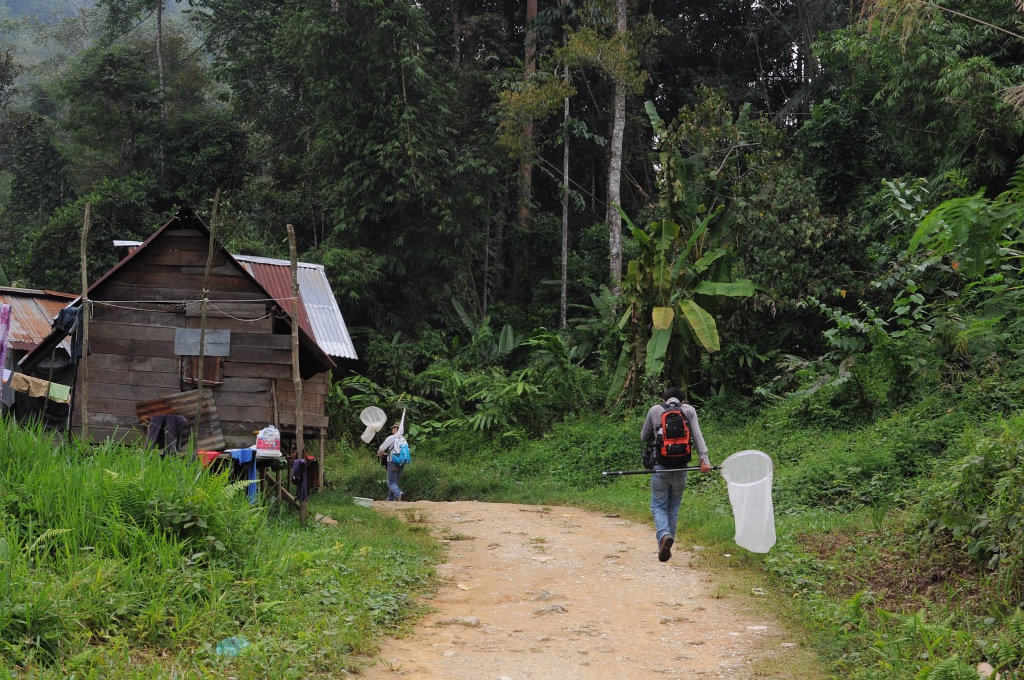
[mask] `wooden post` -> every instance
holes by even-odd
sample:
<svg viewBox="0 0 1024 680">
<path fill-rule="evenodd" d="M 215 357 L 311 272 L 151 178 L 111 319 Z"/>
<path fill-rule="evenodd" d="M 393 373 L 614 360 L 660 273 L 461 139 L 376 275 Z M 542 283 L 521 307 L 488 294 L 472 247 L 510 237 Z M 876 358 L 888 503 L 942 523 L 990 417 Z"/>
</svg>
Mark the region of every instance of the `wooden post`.
<svg viewBox="0 0 1024 680">
<path fill-rule="evenodd" d="M 47 380 L 48 384 L 52 384 L 53 378 L 53 366 L 55 358 L 56 345 L 51 351 L 50 363 Z M 49 395 L 51 390 L 48 386 L 47 394 L 44 399 L 44 406 L 42 414 L 43 420 L 45 422 L 46 413 L 49 407 L 50 399 Z"/>
<path fill-rule="evenodd" d="M 324 486 L 325 451 L 325 446 L 326 428 L 320 428 L 319 433 L 319 459 L 318 470 L 319 478 L 318 480 L 320 488 Z"/>
<path fill-rule="evenodd" d="M 305 455 L 303 438 L 303 412 L 302 385 L 299 361 L 299 291 L 297 277 L 297 254 L 294 227 L 288 223 L 287 228 L 289 243 L 291 282 L 292 293 L 291 297 L 292 353 L 292 371 L 295 399 L 296 455 L 300 457 Z M 306 520 L 306 502 L 302 500 L 300 510 L 300 523 L 304 524 Z"/>
<path fill-rule="evenodd" d="M 206 317 L 209 298 L 209 283 L 215 250 L 214 232 L 220 194 L 220 188 L 215 191 L 214 203 L 209 228 L 208 256 L 205 271 L 203 291 L 203 298 L 201 303 L 199 351 L 198 355 L 196 376 L 197 382 L 197 409 L 194 426 L 194 446 L 198 451 L 199 433 L 202 414 L 205 346 Z"/>
<path fill-rule="evenodd" d="M 91 203 L 86 203 L 84 220 L 81 241 L 81 277 L 82 291 L 80 311 L 80 322 L 82 326 L 82 355 L 80 359 L 82 370 L 82 423 L 81 436 L 83 440 L 88 440 L 88 364 L 87 359 L 89 338 L 88 334 L 90 309 L 88 294 L 87 254 L 87 243 L 91 212 Z"/>
</svg>

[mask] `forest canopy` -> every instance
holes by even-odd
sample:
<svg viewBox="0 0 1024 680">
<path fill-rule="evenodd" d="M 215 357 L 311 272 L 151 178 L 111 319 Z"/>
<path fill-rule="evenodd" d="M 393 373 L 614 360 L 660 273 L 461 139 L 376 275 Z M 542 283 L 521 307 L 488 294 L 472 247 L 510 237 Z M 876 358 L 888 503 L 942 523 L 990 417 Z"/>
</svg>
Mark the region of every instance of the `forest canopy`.
<svg viewBox="0 0 1024 680">
<path fill-rule="evenodd" d="M 945 4 L 816 0 L 638 3 L 620 0 L 546 2 L 331 0 L 102 0 L 73 7 L 37 0 L 8 0 L 3 8 L 0 66 L 0 244 L 4 271 L 15 285 L 74 291 L 77 278 L 65 264 L 74 257 L 84 204 L 91 203 L 96 226 L 89 236 L 90 277 L 99 276 L 116 261 L 112 239 L 144 237 L 182 205 L 209 215 L 221 190 L 219 236 L 234 253 L 282 256 L 284 224 L 295 224 L 301 258 L 324 264 L 346 318 L 365 349 L 357 373 L 400 393 L 424 390 L 423 372 L 440 363 L 513 374 L 534 365 L 520 343 L 553 332 L 572 357 L 566 363 L 599 378 L 581 400 L 632 403 L 670 380 L 699 397 L 785 393 L 795 387 L 781 357 L 820 358 L 835 350 L 834 321 L 891 303 L 875 284 L 914 259 L 904 252 L 928 212 L 947 199 L 993 198 L 1012 188 L 1021 148 L 1019 9 L 1011 2 Z M 483 352 L 481 334 L 491 327 L 503 351 Z"/>
</svg>

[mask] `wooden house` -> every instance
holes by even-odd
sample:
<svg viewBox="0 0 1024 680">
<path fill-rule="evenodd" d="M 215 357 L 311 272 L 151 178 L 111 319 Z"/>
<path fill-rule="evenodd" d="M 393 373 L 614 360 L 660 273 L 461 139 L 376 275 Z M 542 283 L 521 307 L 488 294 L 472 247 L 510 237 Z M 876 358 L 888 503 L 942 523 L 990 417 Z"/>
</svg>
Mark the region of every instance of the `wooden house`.
<svg viewBox="0 0 1024 680">
<path fill-rule="evenodd" d="M 84 386 L 80 363 L 74 382 L 71 425 L 76 435 L 82 432 L 82 390 L 88 391 L 88 437 L 144 440 L 148 418 L 158 414 L 183 414 L 194 428 L 199 405 L 196 398 L 203 291 L 210 236 L 208 228 L 192 210 L 186 208 L 135 248 L 88 289 L 93 311 L 89 325 L 88 386 Z M 277 425 L 285 439 L 294 438 L 296 401 L 292 372 L 291 345 L 292 306 L 289 262 L 231 255 L 216 242 L 209 282 L 203 355 L 203 403 L 198 431 L 198 447 L 212 449 L 249 447 L 255 443 L 255 432 L 269 424 Z M 355 351 L 321 266 L 304 264 L 299 266 L 300 298 L 298 306 L 304 435 L 309 453 L 317 454 L 312 442 L 318 439 L 321 456 L 327 427 L 326 398 L 333 358 L 356 359 Z M 27 371 L 67 334 L 55 329 L 19 366 Z"/>
</svg>

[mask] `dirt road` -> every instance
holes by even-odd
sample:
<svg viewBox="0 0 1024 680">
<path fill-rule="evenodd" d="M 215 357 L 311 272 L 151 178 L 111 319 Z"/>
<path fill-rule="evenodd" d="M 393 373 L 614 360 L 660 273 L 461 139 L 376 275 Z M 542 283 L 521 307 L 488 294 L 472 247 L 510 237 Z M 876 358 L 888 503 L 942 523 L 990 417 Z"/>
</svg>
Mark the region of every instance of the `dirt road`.
<svg viewBox="0 0 1024 680">
<path fill-rule="evenodd" d="M 412 503 L 373 503 L 376 510 L 394 513 L 408 522 L 425 523 L 449 546 L 448 561 L 437 568 L 443 584 L 431 604 L 434 609 L 406 638 L 385 641 L 378 664 L 362 672 L 370 680 L 401 677 L 481 680 L 687 678 L 812 678 L 786 669 L 806 666 L 807 651 L 775 622 L 755 613 L 757 593 L 747 587 L 744 592 L 704 570 L 699 547 L 677 545 L 669 562 L 659 563 L 652 528 L 619 518 L 570 508 L 458 502 L 440 503 L 421 501 Z"/>
</svg>

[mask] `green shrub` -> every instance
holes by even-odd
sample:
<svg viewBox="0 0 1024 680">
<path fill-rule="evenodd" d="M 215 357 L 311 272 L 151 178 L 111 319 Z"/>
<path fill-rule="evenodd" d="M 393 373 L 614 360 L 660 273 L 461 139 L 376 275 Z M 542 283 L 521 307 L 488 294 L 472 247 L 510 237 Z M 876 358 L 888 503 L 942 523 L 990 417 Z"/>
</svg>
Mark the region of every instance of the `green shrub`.
<svg viewBox="0 0 1024 680">
<path fill-rule="evenodd" d="M 1024 415 L 1001 422 L 995 427 L 970 427 L 961 444 L 962 457 L 947 470 L 938 471 L 922 502 L 926 516 L 931 518 L 927 528 L 930 533 L 952 538 L 971 556 L 997 571 L 1008 596 L 1020 602 L 1024 597 L 1024 475 Z"/>
</svg>

